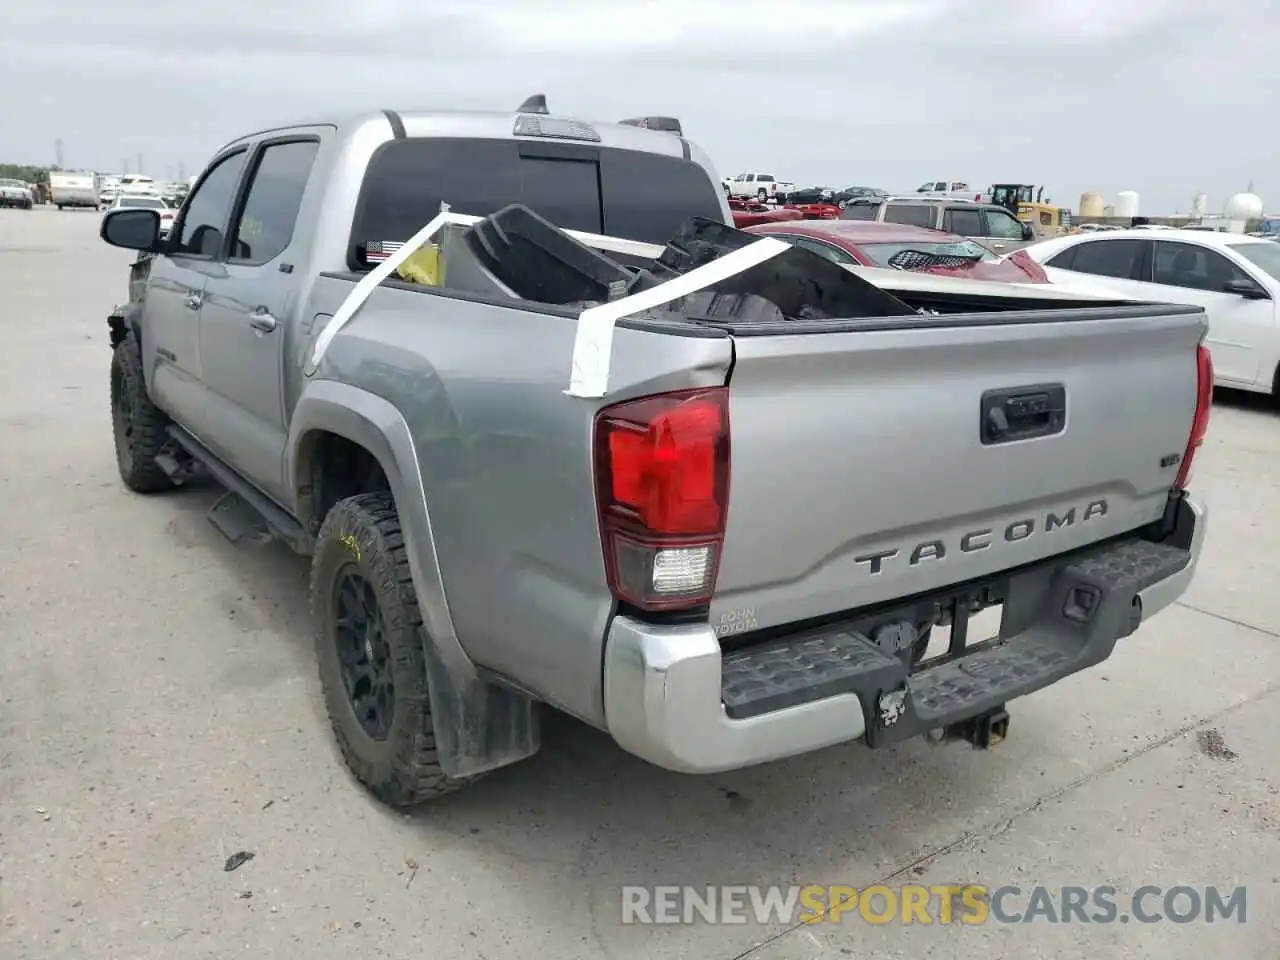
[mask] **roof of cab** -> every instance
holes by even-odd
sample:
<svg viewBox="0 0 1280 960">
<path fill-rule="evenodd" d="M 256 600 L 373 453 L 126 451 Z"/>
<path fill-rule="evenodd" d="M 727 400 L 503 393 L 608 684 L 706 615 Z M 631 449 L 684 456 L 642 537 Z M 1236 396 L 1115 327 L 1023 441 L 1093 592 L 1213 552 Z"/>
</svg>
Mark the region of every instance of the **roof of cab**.
<svg viewBox="0 0 1280 960">
<path fill-rule="evenodd" d="M 680 156 L 685 154 L 685 140 L 671 132 L 608 121 L 604 122 L 553 114 L 527 114 L 505 111 L 417 110 L 366 110 L 366 111 L 312 118 L 262 129 L 236 137 L 219 148 L 218 153 L 237 144 L 271 135 L 284 134 L 301 129 L 329 126 L 345 138 L 373 125 L 383 127 L 388 138 L 470 137 L 488 139 L 523 139 L 555 142 L 593 144 L 597 142 L 562 138 L 517 136 L 513 131 L 517 120 L 523 116 L 579 123 L 591 127 L 599 136 L 601 146 Z"/>
</svg>

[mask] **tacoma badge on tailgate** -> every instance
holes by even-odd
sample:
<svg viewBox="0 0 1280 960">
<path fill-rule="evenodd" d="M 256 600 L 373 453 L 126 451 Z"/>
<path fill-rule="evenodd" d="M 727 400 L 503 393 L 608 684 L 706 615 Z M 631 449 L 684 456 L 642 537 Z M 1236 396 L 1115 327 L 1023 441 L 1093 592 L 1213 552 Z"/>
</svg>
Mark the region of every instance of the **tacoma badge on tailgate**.
<svg viewBox="0 0 1280 960">
<path fill-rule="evenodd" d="M 926 559 L 945 560 L 951 547 L 962 553 L 972 553 L 988 548 L 997 537 L 1011 543 L 1027 539 L 1039 531 L 1045 533 L 1073 526 L 1077 521 L 1077 508 L 1073 506 L 1061 513 L 1050 511 L 1043 517 L 1026 517 L 1008 523 L 999 534 L 992 528 L 975 529 L 964 533 L 950 547 L 940 537 L 920 542 L 911 547 L 891 548 L 854 557 L 855 564 L 866 564 L 871 575 L 881 574 L 884 561 L 906 554 L 908 563 L 914 567 Z M 1080 523 L 1107 515 L 1108 507 L 1105 498 L 1087 502 L 1080 514 Z"/>
</svg>

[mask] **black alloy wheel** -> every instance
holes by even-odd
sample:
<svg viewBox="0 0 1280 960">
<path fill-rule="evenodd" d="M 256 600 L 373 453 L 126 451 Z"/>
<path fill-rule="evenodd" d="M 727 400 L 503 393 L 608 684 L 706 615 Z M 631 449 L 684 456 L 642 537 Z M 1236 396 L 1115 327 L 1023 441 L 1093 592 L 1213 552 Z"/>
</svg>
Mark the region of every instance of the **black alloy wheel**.
<svg viewBox="0 0 1280 960">
<path fill-rule="evenodd" d="M 340 671 L 350 707 L 364 732 L 375 741 L 384 741 L 390 732 L 395 712 L 395 687 L 390 648 L 384 619 L 373 587 L 355 564 L 348 564 L 339 569 L 332 593 L 333 599 L 334 634 Z"/>
</svg>

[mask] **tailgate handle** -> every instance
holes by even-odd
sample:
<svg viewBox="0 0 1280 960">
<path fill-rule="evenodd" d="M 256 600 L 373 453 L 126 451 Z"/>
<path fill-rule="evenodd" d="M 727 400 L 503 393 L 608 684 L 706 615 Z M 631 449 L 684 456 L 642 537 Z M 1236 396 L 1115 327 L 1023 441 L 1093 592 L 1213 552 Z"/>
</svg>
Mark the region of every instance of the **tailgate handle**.
<svg viewBox="0 0 1280 960">
<path fill-rule="evenodd" d="M 981 441 L 985 446 L 1049 436 L 1062 432 L 1065 426 L 1066 412 L 1066 389 L 1060 384 L 1041 384 L 987 391 L 981 397 L 980 423 Z"/>
</svg>

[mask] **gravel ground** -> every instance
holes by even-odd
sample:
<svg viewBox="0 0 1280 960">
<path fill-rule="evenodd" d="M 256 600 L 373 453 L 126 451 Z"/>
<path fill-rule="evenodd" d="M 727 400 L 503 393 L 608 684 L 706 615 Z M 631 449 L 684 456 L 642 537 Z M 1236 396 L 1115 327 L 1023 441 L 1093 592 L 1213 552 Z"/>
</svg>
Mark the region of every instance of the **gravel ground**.
<svg viewBox="0 0 1280 960">
<path fill-rule="evenodd" d="M 94 213 L 0 211 L 0 747 L 0 958 L 325 958 L 706 957 L 1027 957 L 1275 958 L 1280 952 L 1280 746 L 1280 603 L 1280 417 L 1265 401 L 1221 395 L 1193 486 L 1211 505 L 1211 536 L 1193 589 L 1097 668 L 1013 705 L 1011 739 L 991 753 L 913 743 L 877 755 L 854 745 L 720 777 L 690 778 L 653 769 L 619 751 L 607 737 L 564 718 L 551 720 L 541 755 L 411 816 L 375 804 L 341 768 L 322 713 L 305 618 L 305 564 L 282 548 L 234 549 L 204 519 L 215 493 L 207 488 L 148 499 L 127 494 L 117 479 L 108 420 L 106 312 L 125 295 L 128 255 L 99 243 Z M 1247 886 L 1247 922 L 873 926 L 857 918 L 804 927 L 708 924 L 644 927 L 620 923 L 623 884 L 870 883 L 1116 885 L 1124 898 L 1141 885 Z M 224 862 L 242 850 L 255 856 L 230 873 Z"/>
</svg>

